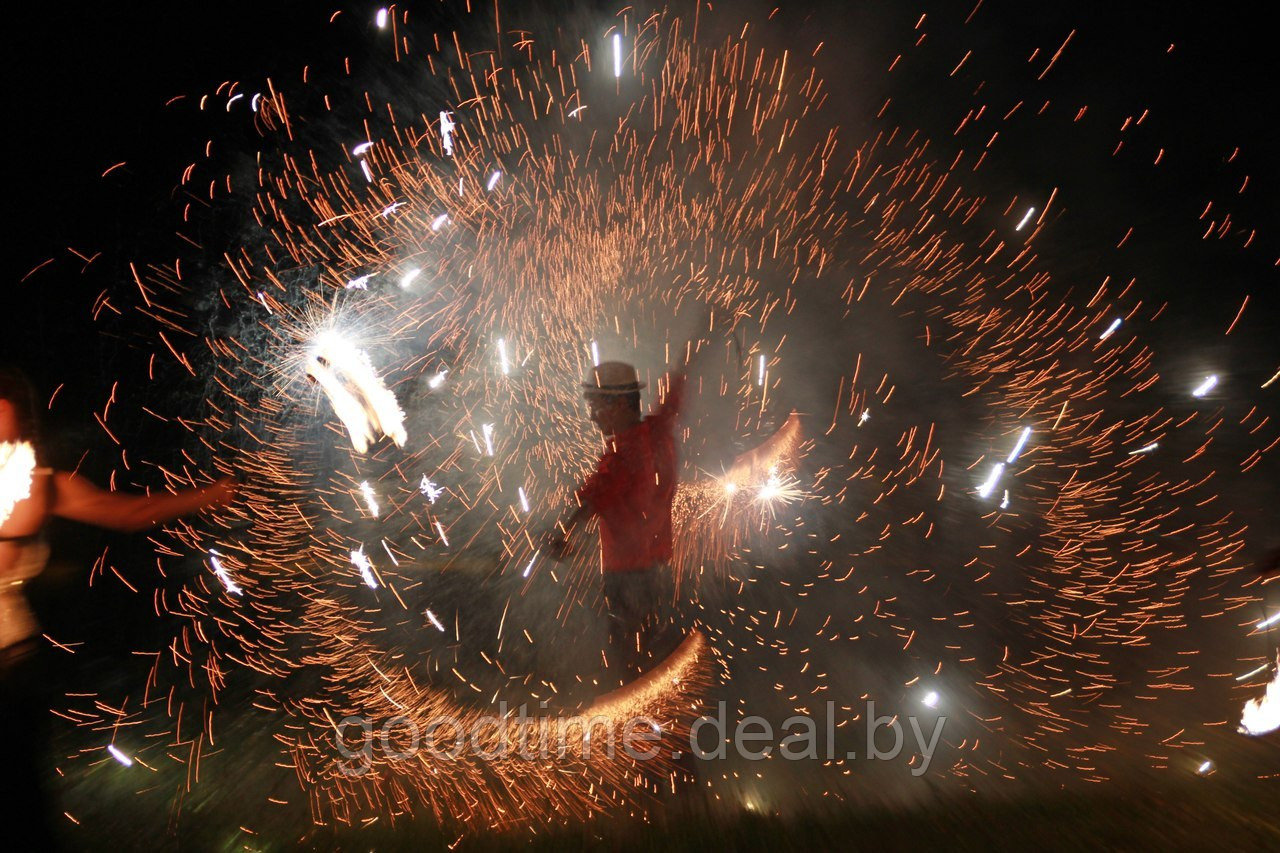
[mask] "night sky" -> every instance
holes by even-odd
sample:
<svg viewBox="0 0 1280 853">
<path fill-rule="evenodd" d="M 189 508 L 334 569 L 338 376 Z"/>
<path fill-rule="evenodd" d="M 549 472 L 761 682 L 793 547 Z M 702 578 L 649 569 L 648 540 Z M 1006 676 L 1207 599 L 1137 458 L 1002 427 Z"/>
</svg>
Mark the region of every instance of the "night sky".
<svg viewBox="0 0 1280 853">
<path fill-rule="evenodd" d="M 1133 278 L 1143 306 L 1123 329 L 1141 336 L 1163 381 L 1156 405 L 1176 418 L 1187 417 L 1189 389 L 1211 372 L 1223 377 L 1215 405 L 1228 425 L 1199 464 L 1223 467 L 1211 507 L 1188 507 L 1191 525 L 1229 514 L 1234 563 L 1243 574 L 1280 547 L 1274 504 L 1280 473 L 1275 447 L 1245 473 L 1239 462 L 1276 439 L 1280 381 L 1261 388 L 1280 368 L 1280 221 L 1280 149 L 1273 46 L 1256 4 L 1147 3 L 1034 5 L 988 1 L 976 4 L 873 2 L 794 4 L 726 3 L 702 21 L 704 41 L 752 25 L 754 46 L 811 59 L 828 92 L 822 113 L 802 134 L 838 124 L 843 158 L 876 134 L 918 132 L 939 164 L 967 156 L 960 184 L 986 199 L 983 225 L 1010 229 L 1026 208 L 1057 194 L 1035 255 L 1054 283 L 1051 299 L 1084 303 L 1105 279 L 1118 289 Z M 193 104 L 228 80 L 256 92 L 266 77 L 296 85 L 304 65 L 339 98 L 360 95 L 338 72 L 348 55 L 376 97 L 396 99 L 396 85 L 422 84 L 406 101 L 425 113 L 437 93 L 424 70 L 383 75 L 369 69 L 385 59 L 370 7 L 340 7 L 290 0 L 270 3 L 57 5 L 20 7 L 7 27 L 11 212 L 5 255 L 6 305 L 0 356 L 30 373 L 43 399 L 57 392 L 46 418 L 47 452 L 53 464 L 136 487 L 158 485 L 151 464 L 211 463 L 211 454 L 188 434 L 138 414 L 142 406 L 197 420 L 205 415 L 201 381 L 165 364 L 155 384 L 146 380 L 154 333 L 133 314 L 101 310 L 100 295 L 124 306 L 137 296 L 129 266 L 189 257 L 192 268 L 214 280 L 221 251 L 253 232 L 247 204 L 196 205 L 199 254 L 175 235 L 194 190 L 178 186 L 184 167 L 201 160 L 201 187 L 220 170 L 246 174 L 261 140 L 223 98 L 201 113 Z M 850 417 L 825 447 L 820 440 L 855 352 L 866 355 L 866 371 L 893 373 L 896 409 L 874 414 L 867 440 L 892 451 L 899 432 L 916 423 L 939 424 L 949 489 L 970 488 L 1007 443 L 923 344 L 929 298 L 872 298 L 861 313 L 841 314 L 840 287 L 760 335 L 771 347 L 790 336 L 780 355 L 778 408 L 729 441 L 699 443 L 699 465 L 722 464 L 798 409 L 817 426 L 805 475 L 846 462 Z M 54 563 L 31 593 L 49 634 L 84 644 L 80 659 L 58 663 L 66 687 L 128 692 L 144 669 L 120 658 L 165 640 L 173 624 L 154 617 L 150 589 L 133 594 L 102 573 L 87 587 L 90 567 L 105 547 L 119 566 L 154 564 L 152 542 L 58 524 Z M 762 557 L 758 541 L 742 560 L 752 593 L 726 583 L 703 596 L 711 631 L 735 649 L 715 697 L 780 718 L 793 706 L 779 696 L 812 686 L 775 651 L 807 647 L 828 612 L 880 614 L 875 601 L 791 599 L 832 550 Z M 938 538 L 896 541 L 870 571 L 873 594 L 901 602 L 898 621 L 922 635 L 911 655 L 942 661 L 953 639 L 940 615 L 971 607 L 978 621 L 974 667 L 995 666 L 1001 649 L 1025 650 L 1002 610 L 954 573 L 984 543 L 975 521 L 986 512 L 909 492 L 897 514 L 928 513 Z M 716 797 L 787 812 L 834 794 L 837 803 L 924 802 L 960 790 L 989 790 L 987 774 L 922 785 L 879 770 L 861 784 L 832 770 L 797 764 L 749 784 L 715 767 Z M 266 769 L 268 758 L 224 744 L 225 756 L 190 800 L 215 817 L 245 810 L 245 822 L 269 831 L 274 819 L 259 803 L 288 789 L 293 777 Z M 899 660 L 901 633 L 868 638 L 818 661 L 831 672 L 832 696 L 902 698 L 915 672 Z M 146 837 L 101 812 L 125 802 L 156 832 L 163 827 L 171 789 L 131 799 L 130 782 L 103 783 L 103 767 L 69 762 L 66 807 L 125 841 Z M 1275 642 L 1219 622 L 1192 622 L 1188 643 L 1161 646 L 1115 668 L 1135 683 L 1160 653 L 1197 645 L 1231 662 L 1265 659 Z M 583 39 L 600 37 L 617 7 L 580 2 L 569 13 L 550 3 L 509 15 L 530 31 L 584 28 Z M 1224 728 L 1212 757 L 1247 782 L 1277 771 L 1276 740 L 1246 740 Z M 1002 530 L 993 581 L 1004 600 L 1035 596 L 1014 554 L 1044 533 L 1033 521 Z M 550 622 L 560 592 L 544 587 L 529 593 L 506 577 L 493 585 L 478 639 L 514 594 L 516 618 Z M 780 515 L 785 536 L 829 538 L 844 530 L 845 510 L 829 504 Z M 410 8 L 415 37 L 460 26 L 474 44 L 490 26 L 431 3 Z M 997 714 L 960 667 L 938 682 L 962 719 Z M 1188 720 L 1236 720 L 1242 695 L 1197 690 L 1184 702 Z M 562 681 L 584 652 L 558 654 L 552 632 L 516 663 Z M 809 612 L 766 640 L 732 615 L 736 593 L 762 612 Z M 1125 746 L 1107 772 L 1124 782 L 1147 778 L 1153 762 Z M 121 407 L 113 422 L 132 466 L 95 421 L 117 382 Z M 1194 528 L 1159 542 L 1196 562 L 1210 559 Z M 234 741 L 259 719 L 235 707 L 250 690 L 239 684 L 225 724 Z M 431 594 L 466 604 L 468 581 L 445 577 Z M 468 652 L 409 638 L 423 656 L 466 658 Z M 88 748 L 92 736 L 63 732 L 62 754 Z M 198 318 L 217 315 L 200 298 L 172 301 Z M 918 586 L 909 573 L 932 562 L 940 581 Z M 1225 209 L 1231 223 L 1205 240 L 1205 227 Z M 1028 791 L 1068 783 L 1030 773 Z M 1264 593 L 1255 584 L 1247 620 L 1258 620 Z M 776 588 L 754 583 L 772 570 L 789 582 Z M 1190 458 L 1197 445 L 1186 437 L 1169 449 Z M 1203 591 L 1239 590 L 1242 574 Z M 844 540 L 850 549 L 875 543 L 854 531 Z M 1173 731 L 1186 722 L 1175 715 L 1152 721 Z M 770 651 L 749 652 L 739 644 L 749 635 Z M 359 141 L 359 133 L 343 127 L 338 145 Z M 1013 724 L 1001 734 L 1015 740 L 1027 733 Z M 566 624 L 589 623 L 589 605 Z M 1180 752 L 1168 772 L 1188 773 Z M 99 784 L 114 792 L 90 806 Z M 1079 718 L 1104 728 L 1092 708 Z M 146 582 L 172 591 L 177 580 Z M 972 153 L 988 152 L 975 172 Z"/>
</svg>

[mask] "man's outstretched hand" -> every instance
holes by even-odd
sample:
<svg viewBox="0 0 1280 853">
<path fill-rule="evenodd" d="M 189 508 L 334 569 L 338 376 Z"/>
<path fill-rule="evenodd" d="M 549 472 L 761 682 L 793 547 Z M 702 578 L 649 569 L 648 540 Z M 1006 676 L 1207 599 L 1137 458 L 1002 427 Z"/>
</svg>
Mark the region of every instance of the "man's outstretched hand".
<svg viewBox="0 0 1280 853">
<path fill-rule="evenodd" d="M 206 507 L 214 507 L 221 506 L 231 503 L 237 497 L 240 485 L 235 478 L 227 476 L 219 479 L 205 489 L 203 494 Z"/>
<path fill-rule="evenodd" d="M 540 547 L 541 552 L 557 562 L 562 561 L 567 555 L 569 551 L 569 538 L 557 527 L 553 527 L 543 534 Z"/>
</svg>

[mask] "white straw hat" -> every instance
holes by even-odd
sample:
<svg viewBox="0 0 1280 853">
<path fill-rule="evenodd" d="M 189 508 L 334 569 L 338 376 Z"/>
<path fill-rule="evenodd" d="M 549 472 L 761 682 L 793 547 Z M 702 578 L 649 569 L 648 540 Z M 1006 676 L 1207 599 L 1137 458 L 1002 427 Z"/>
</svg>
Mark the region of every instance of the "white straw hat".
<svg viewBox="0 0 1280 853">
<path fill-rule="evenodd" d="M 645 383 L 639 381 L 638 374 L 634 366 L 622 362 L 608 361 L 591 368 L 587 371 L 581 384 L 585 394 L 598 395 L 620 395 L 636 392 L 645 387 Z"/>
</svg>

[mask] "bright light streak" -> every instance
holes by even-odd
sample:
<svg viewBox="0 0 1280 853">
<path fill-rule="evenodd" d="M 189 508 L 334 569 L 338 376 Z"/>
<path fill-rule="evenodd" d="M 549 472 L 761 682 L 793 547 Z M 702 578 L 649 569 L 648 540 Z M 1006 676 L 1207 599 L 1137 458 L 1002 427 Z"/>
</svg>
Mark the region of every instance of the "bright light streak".
<svg viewBox="0 0 1280 853">
<path fill-rule="evenodd" d="M 1003 496 L 1001 502 L 999 506 L 1002 509 L 1007 509 L 1009 505 L 1009 493 L 1007 489 L 1003 490 Z"/>
<path fill-rule="evenodd" d="M 1021 434 L 1014 448 L 1006 460 L 1008 464 L 1013 464 L 1016 460 L 1024 448 L 1032 431 L 1030 427 L 1026 427 Z"/>
<path fill-rule="evenodd" d="M 133 760 L 116 747 L 113 743 L 107 746 L 108 751 L 121 765 L 128 767 L 133 765 Z"/>
<path fill-rule="evenodd" d="M 1149 453 L 1159 448 L 1158 442 L 1153 442 L 1145 446 L 1129 452 L 1128 455 L 1135 455 Z"/>
<path fill-rule="evenodd" d="M 763 354 L 758 355 L 757 384 L 761 386 L 765 385 L 766 363 L 766 356 Z"/>
<path fill-rule="evenodd" d="M 489 423 L 487 424 L 482 424 L 482 434 L 485 445 L 486 455 L 492 457 L 494 454 L 493 444 L 494 424 Z"/>
<path fill-rule="evenodd" d="M 1036 209 L 1033 207 L 1029 207 L 1022 219 L 1016 227 L 1014 231 L 1021 231 L 1023 228 L 1035 213 Z"/>
<path fill-rule="evenodd" d="M 575 108 L 568 113 L 568 117 L 574 117 L 583 110 L 587 109 L 587 105 L 582 105 Z"/>
<path fill-rule="evenodd" d="M 226 106 L 226 110 L 229 112 L 233 103 L 237 100 L 243 97 L 243 93 L 237 93 L 229 99 Z"/>
<path fill-rule="evenodd" d="M 1279 622 L 1280 622 L 1280 612 L 1277 612 L 1276 614 L 1258 623 L 1256 627 L 1259 630 L 1265 629 Z"/>
<path fill-rule="evenodd" d="M 492 191 L 501 178 L 502 174 L 501 170 L 495 170 L 490 176 L 485 187 L 487 191 Z"/>
<path fill-rule="evenodd" d="M 1219 377 L 1215 374 L 1209 376 L 1198 386 L 1192 391 L 1192 395 L 1197 398 L 1202 398 L 1217 386 Z"/>
<path fill-rule="evenodd" d="M 995 464 L 988 478 L 978 490 L 978 495 L 983 498 L 989 497 L 999 480 L 1005 468 L 1005 462 Z"/>
<path fill-rule="evenodd" d="M 259 103 L 261 99 L 261 93 L 255 93 L 251 100 L 251 110 L 256 113 L 258 110 Z"/>
<path fill-rule="evenodd" d="M 864 409 L 862 413 L 860 414 L 858 422 L 858 426 L 861 426 L 867 422 L 870 418 L 869 409 Z"/>
<path fill-rule="evenodd" d="M 379 588 L 373 573 L 373 565 L 361 548 L 350 552 L 350 559 L 352 564 L 359 569 L 362 578 L 367 586 L 372 589 Z"/>
<path fill-rule="evenodd" d="M 438 232 L 443 226 L 449 222 L 449 218 L 448 214 L 439 214 L 433 221 L 431 226 L 432 232 Z"/>
<path fill-rule="evenodd" d="M 1263 697 L 1247 701 L 1243 709 L 1239 732 L 1254 736 L 1266 734 L 1280 729 L 1280 656 L 1277 656 L 1277 671 L 1274 678 L 1268 685 Z"/>
<path fill-rule="evenodd" d="M 440 495 L 443 494 L 444 490 L 428 479 L 427 475 L 423 475 L 419 487 L 422 494 L 427 497 L 430 504 L 435 504 Z"/>
<path fill-rule="evenodd" d="M 429 388 L 436 389 L 440 387 L 445 381 L 448 371 L 447 369 L 440 371 L 431 377 L 428 381 Z"/>
<path fill-rule="evenodd" d="M 421 271 L 420 268 L 414 267 L 403 274 L 399 282 L 401 289 L 407 289 L 414 280 L 419 276 Z"/>
<path fill-rule="evenodd" d="M 371 274 L 367 274 L 350 280 L 345 284 L 345 289 L 352 289 L 367 290 L 368 283 L 371 278 Z"/>
<path fill-rule="evenodd" d="M 381 539 L 380 543 L 391 560 L 393 564 L 398 567 L 399 563 L 391 549 L 387 544 L 385 539 Z"/>
<path fill-rule="evenodd" d="M 938 692 L 930 690 L 921 700 L 925 706 L 932 708 L 936 708 L 940 699 Z"/>
<path fill-rule="evenodd" d="M 388 11 L 385 7 L 379 9 L 376 14 L 375 19 L 376 26 L 380 29 L 384 29 L 386 27 L 388 19 Z"/>
<path fill-rule="evenodd" d="M 527 514 L 530 510 L 530 506 L 525 491 L 522 486 L 518 488 L 518 495 L 522 510 Z"/>
<path fill-rule="evenodd" d="M 615 78 L 620 78 L 622 74 L 622 47 L 621 36 L 618 32 L 613 35 L 614 65 L 614 70 Z"/>
<path fill-rule="evenodd" d="M 439 113 L 440 129 L 443 149 L 446 156 L 453 156 L 454 151 L 452 135 L 456 126 L 449 111 L 442 111 Z"/>
<path fill-rule="evenodd" d="M 1270 665 L 1269 663 L 1265 663 L 1251 671 L 1235 678 L 1237 682 L 1245 681 L 1267 669 Z"/>
<path fill-rule="evenodd" d="M 374 183 L 374 177 L 367 160 L 361 159 L 360 164 L 361 169 L 368 183 Z"/>
<path fill-rule="evenodd" d="M 590 343 L 590 348 L 593 366 L 599 366 L 600 360 L 598 345 L 596 341 L 592 340 Z"/>
<path fill-rule="evenodd" d="M 30 496 L 30 489 L 35 468 L 35 456 L 33 446 L 27 442 L 11 443 L 0 443 L 0 524 L 8 519 L 15 505 Z"/>
<path fill-rule="evenodd" d="M 374 143 L 371 141 L 367 141 L 353 147 L 351 152 L 354 157 L 361 157 L 373 147 Z"/>
<path fill-rule="evenodd" d="M 445 546 L 449 548 L 449 542 L 445 534 L 445 532 L 440 521 L 436 519 L 435 524 L 439 536 Z"/>
<path fill-rule="evenodd" d="M 1111 323 L 1100 335 L 1099 339 L 1104 341 L 1110 337 L 1120 326 L 1122 322 L 1122 318 L 1116 317 Z"/>
<path fill-rule="evenodd" d="M 504 338 L 499 338 L 497 342 L 499 353 L 501 371 L 504 375 L 508 375 L 510 370 L 510 365 L 507 354 L 505 340 Z"/>
<path fill-rule="evenodd" d="M 529 577 L 532 569 L 539 555 L 540 551 L 535 550 L 535 551 L 524 569 L 522 573 L 522 577 L 525 578 Z"/>
<path fill-rule="evenodd" d="M 224 587 L 228 593 L 238 595 L 242 594 L 242 590 L 231 578 L 229 574 L 221 562 L 219 553 L 215 550 L 210 549 L 209 554 L 210 563 L 213 569 L 215 576 L 223 583 Z"/>
<path fill-rule="evenodd" d="M 1196 772 L 1200 775 L 1208 775 L 1214 768 L 1213 762 L 1209 760 L 1204 760 L 1198 767 Z"/>
<path fill-rule="evenodd" d="M 360 484 L 359 488 L 364 499 L 367 508 L 369 512 L 373 517 L 377 518 L 380 513 L 380 508 L 377 502 L 375 492 L 366 480 Z"/>
<path fill-rule="evenodd" d="M 429 608 L 424 611 L 424 614 L 437 629 L 442 632 L 446 630 L 444 626 Z"/>
</svg>

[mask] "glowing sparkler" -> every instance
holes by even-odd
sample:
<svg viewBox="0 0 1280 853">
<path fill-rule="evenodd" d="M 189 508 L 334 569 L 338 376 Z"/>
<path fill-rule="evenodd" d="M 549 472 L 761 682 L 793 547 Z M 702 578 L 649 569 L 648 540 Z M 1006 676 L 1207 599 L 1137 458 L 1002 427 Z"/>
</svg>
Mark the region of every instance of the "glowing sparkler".
<svg viewBox="0 0 1280 853">
<path fill-rule="evenodd" d="M 369 513 L 375 518 L 379 517 L 380 509 L 376 497 L 376 493 L 367 481 L 360 483 L 359 489 L 365 502 L 366 507 Z"/>
<path fill-rule="evenodd" d="M 222 583 L 228 593 L 238 595 L 242 594 L 242 590 L 232 579 L 220 560 L 221 555 L 216 550 L 210 549 L 209 554 L 210 563 L 215 575 Z"/>
<path fill-rule="evenodd" d="M 1009 464 L 1013 464 L 1017 459 L 1024 448 L 1030 436 L 1032 431 L 1030 427 L 1025 427 L 1013 449 L 1005 461 Z"/>
<path fill-rule="evenodd" d="M 989 497 L 1002 475 L 1005 468 L 1005 462 L 996 463 L 987 479 L 978 490 L 978 495 L 983 498 Z"/>
<path fill-rule="evenodd" d="M 499 170 L 495 170 L 490 176 L 486 184 L 486 191 L 492 191 L 502 177 L 502 172 Z"/>
<path fill-rule="evenodd" d="M 439 116 L 440 131 L 443 150 L 446 156 L 453 156 L 454 152 L 452 135 L 455 128 L 455 124 L 449 111 L 440 111 Z"/>
<path fill-rule="evenodd" d="M 505 341 L 505 338 L 499 338 L 497 344 L 500 362 L 500 368 L 503 375 L 508 375 L 510 371 L 510 365 L 508 359 Z"/>
<path fill-rule="evenodd" d="M 1099 340 L 1105 341 L 1121 326 L 1122 318 L 1116 317 L 1100 335 Z"/>
<path fill-rule="evenodd" d="M 420 482 L 419 487 L 422 494 L 427 497 L 429 503 L 434 505 L 441 494 L 443 494 L 444 490 L 431 481 L 426 475 L 423 475 Z"/>
<path fill-rule="evenodd" d="M 350 561 L 359 571 L 363 580 L 368 587 L 372 589 L 378 589 L 378 584 L 373 572 L 373 565 L 362 549 L 350 551 Z"/>
<path fill-rule="evenodd" d="M 615 32 L 612 37 L 614 65 L 614 72 L 615 78 L 620 78 L 622 74 L 622 64 L 623 60 L 622 49 L 621 35 Z"/>
<path fill-rule="evenodd" d="M 1218 376 L 1214 374 L 1205 378 L 1192 392 L 1192 396 L 1198 398 L 1202 398 L 1215 388 L 1219 381 Z"/>
<path fill-rule="evenodd" d="M 1018 225 L 1016 226 L 1015 231 L 1020 232 L 1029 221 L 1036 211 L 1036 207 L 1029 207 L 1022 218 Z"/>
<path fill-rule="evenodd" d="M 133 759 L 127 755 L 113 744 L 108 744 L 107 750 L 117 762 L 126 767 L 133 766 Z"/>
<path fill-rule="evenodd" d="M 431 609 L 427 608 L 424 612 L 424 614 L 435 627 L 441 632 L 445 632 L 445 627 L 436 616 Z"/>
</svg>

